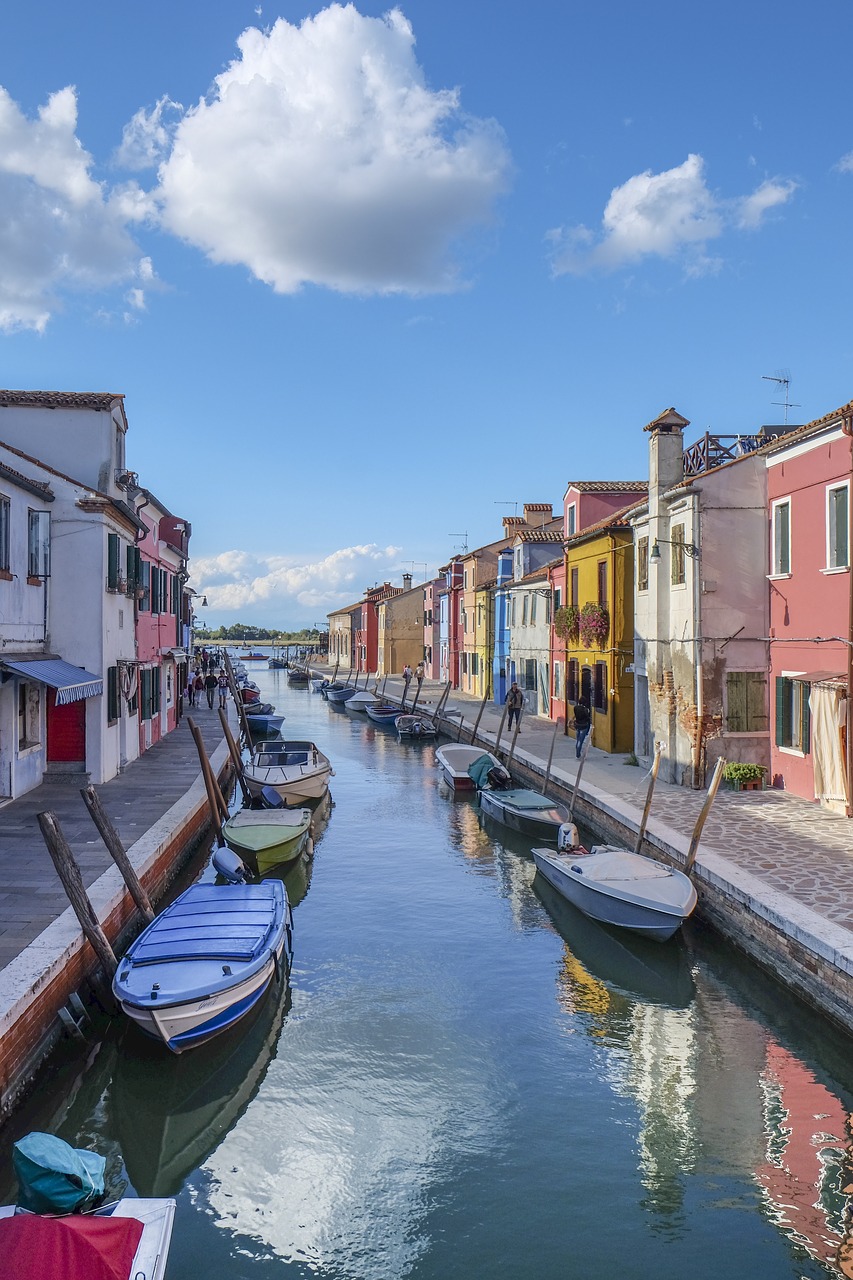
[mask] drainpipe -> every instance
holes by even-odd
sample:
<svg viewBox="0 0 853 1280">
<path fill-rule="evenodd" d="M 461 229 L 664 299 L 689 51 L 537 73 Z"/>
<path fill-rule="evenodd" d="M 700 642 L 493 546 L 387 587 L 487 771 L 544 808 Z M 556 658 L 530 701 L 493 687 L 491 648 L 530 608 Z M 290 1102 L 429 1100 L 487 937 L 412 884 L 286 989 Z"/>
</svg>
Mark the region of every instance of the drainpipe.
<svg viewBox="0 0 853 1280">
<path fill-rule="evenodd" d="M 699 557 L 691 561 L 693 577 L 694 607 L 694 623 L 699 633 L 694 640 L 696 694 L 695 699 L 697 721 L 693 735 L 692 756 L 693 789 L 701 789 L 704 781 L 701 768 L 701 754 L 703 735 L 704 702 L 702 629 L 700 616 L 701 604 L 701 549 Z M 700 512 L 694 512 L 693 526 L 694 532 L 693 545 L 701 548 Z"/>
<path fill-rule="evenodd" d="M 853 639 L 853 564 L 851 564 L 851 538 L 853 538 L 853 415 L 847 414 L 842 417 L 842 432 L 851 439 L 851 464 L 850 487 L 848 494 L 848 629 L 847 642 L 847 716 L 846 757 L 846 788 L 847 794 L 846 817 L 853 817 Z"/>
</svg>

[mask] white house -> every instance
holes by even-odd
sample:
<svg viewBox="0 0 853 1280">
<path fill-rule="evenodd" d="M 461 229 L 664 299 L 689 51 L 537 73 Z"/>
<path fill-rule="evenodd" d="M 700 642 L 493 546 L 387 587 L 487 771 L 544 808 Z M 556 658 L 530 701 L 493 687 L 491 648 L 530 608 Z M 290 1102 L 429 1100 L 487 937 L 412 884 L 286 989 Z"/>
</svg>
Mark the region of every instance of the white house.
<svg viewBox="0 0 853 1280">
<path fill-rule="evenodd" d="M 550 717 L 551 672 L 550 668 L 553 585 L 550 571 L 563 563 L 560 559 L 553 559 L 537 570 L 516 578 L 508 587 L 509 670 L 506 682 L 517 681 L 524 692 L 526 713 Z M 553 544 L 550 548 L 553 556 Z"/>
</svg>

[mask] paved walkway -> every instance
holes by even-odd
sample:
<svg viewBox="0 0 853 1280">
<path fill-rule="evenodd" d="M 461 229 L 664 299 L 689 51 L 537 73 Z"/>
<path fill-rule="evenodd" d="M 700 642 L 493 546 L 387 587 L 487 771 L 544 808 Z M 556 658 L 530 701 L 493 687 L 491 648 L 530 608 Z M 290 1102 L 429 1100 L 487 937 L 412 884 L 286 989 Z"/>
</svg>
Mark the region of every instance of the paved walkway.
<svg viewBox="0 0 853 1280">
<path fill-rule="evenodd" d="M 37 824 L 38 812 L 53 810 L 79 863 L 86 887 L 114 865 L 85 807 L 77 786 L 48 782 L 0 808 L 0 970 L 6 966 L 69 906 Z M 127 849 L 152 826 L 187 792 L 199 774 L 198 755 L 185 718 L 177 728 L 130 765 L 123 774 L 98 788 L 99 795 Z M 201 729 L 210 755 L 224 738 L 218 713 L 205 705 L 189 711 Z"/>
<path fill-rule="evenodd" d="M 697 860 L 708 849 L 837 925 L 853 930 L 853 821 L 777 789 L 760 792 L 733 792 L 720 788 L 705 826 Z M 647 769 L 626 764 L 628 757 L 590 748 L 584 767 L 581 790 L 590 785 L 643 811 L 648 784 Z M 663 824 L 689 840 L 706 793 L 657 781 L 649 826 L 651 830 Z M 553 724 L 537 717 L 523 715 L 515 753 L 520 762 L 528 759 L 545 769 L 553 735 Z M 574 778 L 577 767 L 573 737 L 557 733 L 553 765 Z M 448 701 L 448 709 L 457 709 L 464 717 L 463 735 L 468 738 L 482 701 L 454 691 Z M 479 736 L 494 743 L 503 709 L 487 702 L 479 727 Z M 429 711 L 435 706 L 444 686 L 425 680 L 418 705 Z M 385 691 L 396 701 L 402 696 L 403 679 L 389 677 Z M 501 743 L 502 751 L 509 748 L 511 737 L 505 730 Z M 417 687 L 413 680 L 407 700 L 410 704 Z"/>
</svg>

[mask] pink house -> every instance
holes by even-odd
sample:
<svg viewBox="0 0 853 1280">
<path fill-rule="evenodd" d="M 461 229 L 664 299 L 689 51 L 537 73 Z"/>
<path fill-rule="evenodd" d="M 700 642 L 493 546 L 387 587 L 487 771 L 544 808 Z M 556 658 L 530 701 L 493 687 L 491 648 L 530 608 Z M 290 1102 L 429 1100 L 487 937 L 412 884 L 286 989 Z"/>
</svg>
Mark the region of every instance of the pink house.
<svg viewBox="0 0 853 1280">
<path fill-rule="evenodd" d="M 773 784 L 850 815 L 850 762 L 847 689 L 853 650 L 853 583 L 850 568 L 850 493 L 853 408 L 853 401 L 825 417 L 793 431 L 767 453 L 770 546 L 769 581 L 770 595 L 771 771 Z"/>
<path fill-rule="evenodd" d="M 137 700 L 139 715 L 140 751 L 144 751 L 177 726 L 182 710 L 182 692 L 186 685 L 188 656 L 183 646 L 184 631 L 182 619 L 183 595 L 191 527 L 188 522 L 172 515 L 148 490 L 140 489 L 136 495 L 136 514 L 147 530 L 128 551 L 128 579 L 136 584 Z"/>
</svg>

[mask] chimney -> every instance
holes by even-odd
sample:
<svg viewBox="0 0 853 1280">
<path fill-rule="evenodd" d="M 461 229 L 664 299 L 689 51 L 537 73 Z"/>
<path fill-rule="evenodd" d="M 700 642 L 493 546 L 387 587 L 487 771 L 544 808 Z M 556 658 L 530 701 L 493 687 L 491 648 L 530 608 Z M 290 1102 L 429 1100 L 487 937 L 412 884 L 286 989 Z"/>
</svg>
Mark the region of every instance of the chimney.
<svg viewBox="0 0 853 1280">
<path fill-rule="evenodd" d="M 403 591 L 407 591 L 411 590 L 413 578 L 411 573 L 405 573 L 402 575 Z"/>
<path fill-rule="evenodd" d="M 552 504 L 548 503 L 541 503 L 529 504 L 525 503 L 523 508 L 525 525 L 530 529 L 542 528 L 553 520 Z"/>
<path fill-rule="evenodd" d="M 649 448 L 649 502 L 650 514 L 656 514 L 660 495 L 683 479 L 683 430 L 690 422 L 671 407 L 646 426 L 643 430 L 650 433 Z"/>
<path fill-rule="evenodd" d="M 508 537 L 513 536 L 526 525 L 523 517 L 517 516 L 504 516 L 502 520 L 504 532 L 504 536 Z"/>
</svg>

